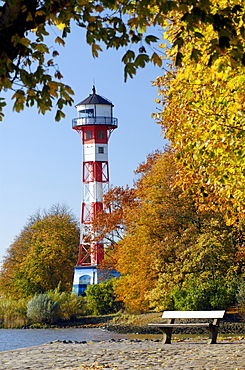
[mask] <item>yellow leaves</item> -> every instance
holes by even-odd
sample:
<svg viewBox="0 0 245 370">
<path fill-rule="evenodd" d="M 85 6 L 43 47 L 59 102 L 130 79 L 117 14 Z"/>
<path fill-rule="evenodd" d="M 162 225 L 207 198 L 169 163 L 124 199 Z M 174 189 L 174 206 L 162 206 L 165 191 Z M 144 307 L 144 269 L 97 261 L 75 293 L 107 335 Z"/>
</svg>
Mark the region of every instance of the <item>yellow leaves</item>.
<svg viewBox="0 0 245 370">
<path fill-rule="evenodd" d="M 64 89 L 66 92 L 67 93 L 71 95 L 74 95 L 74 92 L 70 86 L 66 85 L 64 85 Z M 68 97 L 67 98 L 68 100 Z"/>
<path fill-rule="evenodd" d="M 27 22 L 32 21 L 33 21 L 33 17 L 31 13 L 32 12 L 28 12 L 26 19 Z"/>
<path fill-rule="evenodd" d="M 27 95 L 30 97 L 36 97 L 36 92 L 32 89 L 28 89 L 27 91 Z"/>
<path fill-rule="evenodd" d="M 56 27 L 61 31 L 67 26 L 63 23 L 59 23 L 55 25 L 57 26 Z"/>
<path fill-rule="evenodd" d="M 4 268 L 9 277 L 8 280 L 7 289 L 19 296 L 23 296 L 32 295 L 36 292 L 55 288 L 61 280 L 61 285 L 64 290 L 71 288 L 73 272 L 73 268 L 77 259 L 77 247 L 79 244 L 79 231 L 74 220 L 73 222 L 70 215 L 61 212 L 57 214 L 47 214 L 43 217 L 41 217 L 23 229 L 23 230 L 11 247 L 5 261 Z"/>
<path fill-rule="evenodd" d="M 234 70 L 231 65 L 229 56 L 224 54 L 216 59 L 211 66 L 207 68 L 207 59 L 205 55 L 207 48 L 207 44 L 213 36 L 213 31 L 208 27 L 201 30 L 205 38 L 199 40 L 199 47 L 203 46 L 204 52 L 198 63 L 192 63 L 189 58 L 190 53 L 193 47 L 191 41 L 182 47 L 183 54 L 182 67 L 175 70 L 173 65 L 164 77 L 156 81 L 165 108 L 161 114 L 155 115 L 158 121 L 164 129 L 166 137 L 171 141 L 179 159 L 181 170 L 178 183 L 197 195 L 197 202 L 210 208 L 219 207 L 222 211 L 227 210 L 227 215 L 233 212 L 242 215 L 245 196 L 245 191 L 236 192 L 236 185 L 244 183 L 245 179 L 245 174 L 243 170 L 245 163 L 244 134 L 243 136 L 245 113 L 244 87 L 245 73 L 244 67 L 238 67 Z M 168 36 L 176 30 L 178 26 L 173 23 L 167 32 Z M 202 192 L 197 190 L 201 188 L 206 190 Z M 168 54 L 172 55 L 173 51 Z"/>
</svg>

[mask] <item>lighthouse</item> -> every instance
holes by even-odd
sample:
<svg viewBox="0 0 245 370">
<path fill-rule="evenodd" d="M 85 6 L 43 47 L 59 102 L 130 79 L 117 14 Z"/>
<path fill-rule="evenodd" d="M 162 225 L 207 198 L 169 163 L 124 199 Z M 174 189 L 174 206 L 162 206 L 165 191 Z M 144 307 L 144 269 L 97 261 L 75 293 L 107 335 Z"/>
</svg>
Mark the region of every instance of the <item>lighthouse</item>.
<svg viewBox="0 0 245 370">
<path fill-rule="evenodd" d="M 72 120 L 72 128 L 80 134 L 83 149 L 82 170 L 82 198 L 80 228 L 80 241 L 77 265 L 75 266 L 74 270 L 73 293 L 77 295 L 83 295 L 87 285 L 100 283 L 100 274 L 98 270 L 98 266 L 104 258 L 104 253 L 105 247 L 103 240 L 97 241 L 93 230 L 92 223 L 96 216 L 103 208 L 103 196 L 109 189 L 108 141 L 113 130 L 118 127 L 118 122 L 117 118 L 113 117 L 113 105 L 111 101 L 97 94 L 94 86 L 91 93 L 88 97 L 76 105 L 77 111 L 77 118 Z"/>
</svg>

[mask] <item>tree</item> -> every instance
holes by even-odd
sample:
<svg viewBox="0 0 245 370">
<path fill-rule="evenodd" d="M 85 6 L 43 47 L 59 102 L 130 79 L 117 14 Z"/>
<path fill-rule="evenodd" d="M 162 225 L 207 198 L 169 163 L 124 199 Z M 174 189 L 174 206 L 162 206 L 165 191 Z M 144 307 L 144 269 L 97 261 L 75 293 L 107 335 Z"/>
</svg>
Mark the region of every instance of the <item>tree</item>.
<svg viewBox="0 0 245 370">
<path fill-rule="evenodd" d="M 34 217 L 27 225 L 9 248 L 4 258 L 0 275 L 0 286 L 1 294 L 17 298 L 31 296 L 37 293 L 43 293 L 51 289 L 55 289 L 59 283 L 62 290 L 67 291 L 71 290 L 73 274 L 73 268 L 76 263 L 77 255 L 77 250 L 79 243 L 79 228 L 72 214 L 64 208 L 54 207 L 50 212 L 46 212 L 43 216 Z"/>
<path fill-rule="evenodd" d="M 139 177 L 135 184 L 135 201 L 131 203 L 130 212 L 124 212 L 126 228 L 124 237 L 114 245 L 112 256 L 113 266 L 121 275 L 115 286 L 115 291 L 119 299 L 123 301 L 127 308 L 139 310 L 153 308 L 160 310 L 174 307 L 177 302 L 177 294 L 173 296 L 177 287 L 181 293 L 178 297 L 190 286 L 192 280 L 196 279 L 198 286 L 204 286 L 209 282 L 213 281 L 212 290 L 218 280 L 224 280 L 227 284 L 223 286 L 228 292 L 229 287 L 242 272 L 242 263 L 236 259 L 237 252 L 239 248 L 238 230 L 234 227 L 226 225 L 222 213 L 210 211 L 200 212 L 195 205 L 195 201 L 192 196 L 184 195 L 180 187 L 174 186 L 178 172 L 178 168 L 175 157 L 175 153 L 168 149 L 163 153 L 156 153 L 150 156 L 145 164 L 140 165 L 136 172 Z M 223 295 L 223 290 L 219 290 L 216 302 L 221 302 L 219 294 Z M 228 293 L 227 297 L 235 297 Z M 210 308 L 211 303 L 207 302 Z"/>
<path fill-rule="evenodd" d="M 135 196 L 134 189 L 130 189 L 127 185 L 125 188 L 117 186 L 109 189 L 108 193 L 105 194 L 103 201 L 103 209 L 97 213 L 92 225 L 93 232 L 92 234 L 93 238 L 91 241 L 91 233 L 84 234 L 84 240 L 90 243 L 93 242 L 104 242 L 104 247 L 105 257 L 101 262 L 99 266 L 100 272 L 106 277 L 110 275 L 110 270 L 114 270 L 116 262 L 114 258 L 114 247 L 117 242 L 122 239 L 128 226 L 127 221 L 127 215 L 131 210 L 135 202 Z"/>
<path fill-rule="evenodd" d="M 115 253 L 116 255 L 116 269 L 122 274 L 116 286 L 116 292 L 126 305 L 132 308 L 139 309 L 145 309 L 149 308 L 149 300 L 148 296 L 156 284 L 158 277 L 158 269 L 175 260 L 175 249 L 173 241 L 179 237 L 179 228 L 191 222 L 192 215 L 188 209 L 193 207 L 187 199 L 179 199 L 179 190 L 175 189 L 171 189 L 170 185 L 175 172 L 175 167 L 172 153 L 167 150 L 164 154 L 159 153 L 149 156 L 147 163 L 140 166 L 136 172 L 140 177 L 136 183 L 136 188 L 135 190 L 138 201 L 132 209 L 128 217 L 128 227 L 127 232 L 122 241 L 117 244 Z"/>
<path fill-rule="evenodd" d="M 71 24 L 73 23 L 87 30 L 86 41 L 92 48 L 92 53 L 95 58 L 102 49 L 97 42 L 103 42 L 108 47 L 121 47 L 133 42 L 139 42 L 142 37 L 130 35 L 119 15 L 125 12 L 121 7 L 125 8 L 125 5 L 112 1 L 93 2 L 86 0 L 35 0 L 31 1 L 25 0 L 1 0 L 0 18 L 0 90 L 13 90 L 14 110 L 20 112 L 26 106 L 36 105 L 40 113 L 44 113 L 52 108 L 53 100 L 57 99 L 57 107 L 56 120 L 58 121 L 65 116 L 62 110 L 64 105 L 71 105 L 73 92 L 70 87 L 60 82 L 62 76 L 54 59 L 59 53 L 53 46 L 49 47 L 46 40 L 50 30 L 54 27 L 54 43 L 65 46 L 65 37 L 71 32 Z M 1 97 L 0 106 L 0 117 L 4 116 L 2 110 L 6 102 Z M 144 57 L 140 53 L 138 64 L 144 64 Z M 155 37 L 152 36 L 145 40 L 149 43 L 156 41 Z"/>
<path fill-rule="evenodd" d="M 2 0 L 0 10 L 0 87 L 4 90 L 13 89 L 14 109 L 18 112 L 26 106 L 33 106 L 35 103 L 42 114 L 51 109 L 54 99 L 57 99 L 57 107 L 56 120 L 60 120 L 64 115 L 62 109 L 65 104 L 71 105 L 73 92 L 70 87 L 60 82 L 62 76 L 54 60 L 58 53 L 53 47 L 48 47 L 46 39 L 52 26 L 57 28 L 54 42 L 61 45 L 65 45 L 65 38 L 71 31 L 71 27 L 73 23 L 86 30 L 86 42 L 91 45 L 93 57 L 97 57 L 103 43 L 108 48 L 128 47 L 122 60 L 125 65 L 125 78 L 134 76 L 137 68 L 145 66 L 150 60 L 157 65 L 162 66 L 162 60 L 156 52 L 149 47 L 152 42 L 156 42 L 157 38 L 152 35 L 143 36 L 148 27 L 160 25 L 165 30 L 173 21 L 173 15 L 178 14 L 182 21 L 171 41 L 173 46 L 179 48 L 176 57 L 176 64 L 180 66 L 184 48 L 191 38 L 193 44 L 198 44 L 199 39 L 203 37 L 203 27 L 212 27 L 213 35 L 207 44 L 207 50 L 203 51 L 209 56 L 209 64 L 220 54 L 225 53 L 240 65 L 245 64 L 244 49 L 244 5 L 242 0 L 221 1 L 215 0 L 208 0 L 202 1 L 192 0 L 188 1 L 176 0 L 171 1 L 163 0 L 118 1 L 112 0 L 93 1 L 85 0 Z M 195 59 L 204 52 L 198 47 L 191 57 Z M 132 45 L 140 43 L 138 51 L 133 50 Z M 0 103 L 1 111 L 5 103 L 3 98 Z"/>
<path fill-rule="evenodd" d="M 126 213 L 134 203 L 135 199 L 134 189 L 130 189 L 127 185 L 125 188 L 116 186 L 109 189 L 109 191 L 105 195 L 103 201 L 103 210 L 98 213 L 93 221 L 93 225 L 92 225 L 95 237 L 93 241 L 99 241 L 104 239 L 106 241 L 113 244 L 116 241 L 121 239 L 125 233 L 127 227 L 126 220 Z"/>
<path fill-rule="evenodd" d="M 194 40 L 186 34 L 184 43 L 181 47 L 182 52 L 181 61 L 177 70 L 174 62 L 179 56 L 179 48 L 177 44 L 172 48 L 167 50 L 167 56 L 169 60 L 169 69 L 163 77 L 159 77 L 156 82 L 162 102 L 163 111 L 155 116 L 161 125 L 175 152 L 179 167 L 178 185 L 194 196 L 199 209 L 205 209 L 218 210 L 225 213 L 227 223 L 231 224 L 244 217 L 245 209 L 244 176 L 245 172 L 244 151 L 244 88 L 245 70 L 244 66 L 238 63 L 236 49 L 240 48 L 240 42 L 244 45 L 243 32 L 244 26 L 242 20 L 236 30 L 237 40 L 233 40 L 229 48 L 229 52 L 212 54 L 212 65 L 209 54 L 209 46 L 213 43 L 212 51 L 216 50 L 217 45 L 214 41 L 215 31 L 209 24 L 203 24 L 199 30 L 202 36 L 198 33 Z M 172 42 L 179 30 L 185 22 L 181 16 L 174 14 L 166 36 Z M 224 32 L 222 41 L 228 36 Z"/>
</svg>

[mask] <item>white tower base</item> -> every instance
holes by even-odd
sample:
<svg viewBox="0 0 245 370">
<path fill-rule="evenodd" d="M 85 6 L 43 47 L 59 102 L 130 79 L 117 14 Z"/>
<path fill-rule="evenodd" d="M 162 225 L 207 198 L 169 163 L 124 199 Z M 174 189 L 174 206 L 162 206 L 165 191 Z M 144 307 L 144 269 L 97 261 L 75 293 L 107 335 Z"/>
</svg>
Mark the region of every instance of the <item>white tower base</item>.
<svg viewBox="0 0 245 370">
<path fill-rule="evenodd" d="M 119 277 L 120 275 L 117 271 L 113 270 L 114 271 L 111 270 L 107 273 L 99 271 L 97 267 L 98 266 L 76 266 L 74 269 L 74 274 L 73 287 L 72 294 L 74 294 L 78 296 L 82 295 L 84 296 L 85 295 L 85 291 L 88 285 L 91 285 L 99 283 L 103 281 L 108 280 L 114 277 Z"/>
</svg>

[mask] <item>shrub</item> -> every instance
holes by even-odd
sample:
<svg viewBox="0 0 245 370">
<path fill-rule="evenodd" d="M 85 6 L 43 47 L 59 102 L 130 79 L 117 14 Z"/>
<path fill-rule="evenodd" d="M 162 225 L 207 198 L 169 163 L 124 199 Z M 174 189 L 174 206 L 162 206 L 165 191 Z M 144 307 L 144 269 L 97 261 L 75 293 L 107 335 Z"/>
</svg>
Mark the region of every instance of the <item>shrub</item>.
<svg viewBox="0 0 245 370">
<path fill-rule="evenodd" d="M 27 307 L 27 301 L 26 299 L 16 300 L 4 298 L 0 299 L 0 325 L 5 328 L 21 327 L 24 326 L 28 323 L 28 319 L 26 315 Z"/>
<path fill-rule="evenodd" d="M 31 319 L 34 323 L 54 323 L 58 321 L 59 317 L 58 313 L 59 307 L 58 303 L 54 301 L 45 293 L 43 294 L 36 295 L 28 302 L 27 307 L 27 317 Z"/>
<path fill-rule="evenodd" d="M 86 305 L 86 300 L 84 297 L 80 296 L 76 296 L 67 292 L 60 292 L 58 287 L 57 289 L 51 290 L 47 292 L 47 296 L 55 302 L 57 302 L 58 306 L 58 314 L 61 320 L 68 320 L 77 318 L 78 316 L 85 315 L 87 310 Z"/>
<path fill-rule="evenodd" d="M 122 302 L 116 301 L 116 297 L 114 293 L 113 285 L 115 279 L 112 279 L 98 284 L 88 286 L 85 292 L 88 300 L 88 307 L 92 313 L 96 315 L 100 315 L 114 313 L 118 312 L 122 307 Z"/>
<path fill-rule="evenodd" d="M 201 282 L 194 278 L 188 281 L 183 288 L 177 287 L 172 291 L 172 297 L 174 301 L 174 308 L 178 310 L 197 310 L 220 309 L 225 309 L 235 301 L 236 297 L 237 285 L 235 281 L 232 281 L 228 283 L 223 279 L 219 277 L 215 279 L 210 279 L 209 281 Z"/>
</svg>

